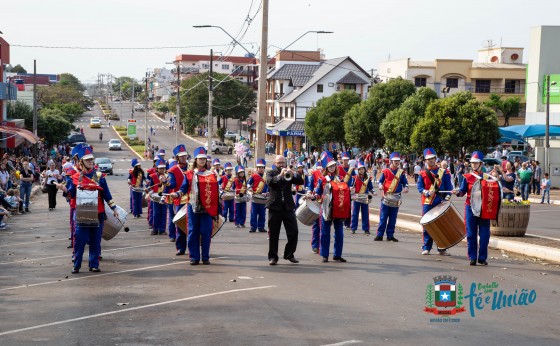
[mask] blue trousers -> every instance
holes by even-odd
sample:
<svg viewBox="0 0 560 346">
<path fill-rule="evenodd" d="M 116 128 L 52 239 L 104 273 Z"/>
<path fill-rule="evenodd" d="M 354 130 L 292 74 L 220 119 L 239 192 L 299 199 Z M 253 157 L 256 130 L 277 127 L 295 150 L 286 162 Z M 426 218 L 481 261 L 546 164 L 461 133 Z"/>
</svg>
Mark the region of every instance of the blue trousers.
<svg viewBox="0 0 560 346">
<path fill-rule="evenodd" d="M 23 201 L 23 207 L 27 209 L 29 208 L 29 204 L 32 187 L 32 183 L 30 182 L 21 182 L 20 187 L 20 197 Z"/>
<path fill-rule="evenodd" d="M 137 216 L 142 215 L 142 193 L 140 192 L 132 191 L 132 212 L 134 216 Z"/>
<path fill-rule="evenodd" d="M 357 230 L 358 224 L 358 218 L 361 211 L 362 217 L 362 231 L 370 231 L 369 216 L 369 205 L 367 204 L 357 202 L 353 201 L 352 204 L 351 227 L 353 231 Z"/>
<path fill-rule="evenodd" d="M 178 227 L 176 227 L 176 247 L 177 251 L 185 252 L 187 247 L 187 235 Z M 184 205 L 185 204 L 180 204 L 182 205 L 177 206 L 175 210 L 175 215 Z M 190 214 L 188 214 L 188 217 L 190 217 Z M 189 211 L 190 207 L 190 205 L 188 209 Z M 188 224 L 190 221 L 189 219 Z"/>
<path fill-rule="evenodd" d="M 154 211 L 153 206 L 154 202 L 150 200 L 149 199 L 148 206 L 148 224 L 151 226 L 153 226 Z"/>
<path fill-rule="evenodd" d="M 75 241 L 74 246 L 75 257 L 74 264 L 74 268 L 81 268 L 82 260 L 86 244 L 89 243 L 89 268 L 99 268 L 99 257 L 101 253 L 101 237 L 105 220 L 100 220 L 99 226 L 88 226 L 76 225 Z"/>
<path fill-rule="evenodd" d="M 252 201 L 251 206 L 250 223 L 251 229 L 255 229 L 264 230 L 265 228 L 266 210 L 266 206 L 267 205 L 254 203 Z"/>
<path fill-rule="evenodd" d="M 398 211 L 399 211 L 399 207 L 392 207 L 385 205 L 381 202 L 380 213 L 380 221 L 377 232 L 377 236 L 383 237 L 386 231 L 388 238 L 392 238 L 394 234 Z"/>
<path fill-rule="evenodd" d="M 165 232 L 166 226 L 166 222 L 167 206 L 164 204 L 152 202 L 149 202 L 152 204 L 153 226 L 153 230 L 161 234 Z"/>
<path fill-rule="evenodd" d="M 482 219 L 474 215 L 470 206 L 465 204 L 465 219 L 467 243 L 467 247 L 469 260 L 486 260 L 488 256 L 488 247 L 490 236 L 490 220 Z M 480 244 L 478 244 L 478 235 L 480 238 Z M 476 255 L 478 250 L 478 256 Z"/>
<path fill-rule="evenodd" d="M 175 215 L 175 208 L 174 204 L 167 204 L 168 218 L 167 223 L 168 221 L 168 232 L 169 236 L 172 240 L 176 238 L 176 227 L 174 223 L 172 221 Z"/>
<path fill-rule="evenodd" d="M 211 238 L 212 228 L 213 227 L 212 218 L 208 213 L 194 213 L 190 204 L 187 206 L 188 214 L 188 246 L 190 258 L 194 260 L 200 260 L 202 254 L 202 260 L 209 260 L 210 256 L 209 255 Z"/>
<path fill-rule="evenodd" d="M 328 257 L 329 255 L 330 243 L 331 225 L 335 226 L 334 227 L 334 256 L 338 257 L 342 257 L 343 242 L 344 234 L 343 227 L 344 219 L 335 219 L 331 221 L 325 221 L 322 216 L 320 217 L 321 223 L 321 236 L 320 243 L 321 241 L 320 253 L 322 257 Z"/>
<path fill-rule="evenodd" d="M 225 200 L 227 201 L 223 201 L 223 208 L 222 217 L 223 215 L 224 219 L 228 219 L 228 213 L 229 215 L 229 221 L 232 222 L 233 222 L 235 217 L 234 210 L 234 201 L 232 200 Z"/>
<path fill-rule="evenodd" d="M 130 190 L 129 200 L 130 202 L 130 211 L 132 214 L 133 208 L 133 203 L 132 194 L 132 190 Z"/>
<path fill-rule="evenodd" d="M 244 225 L 246 221 L 246 216 L 247 202 L 243 202 L 241 203 L 235 203 L 235 225 Z"/>
<path fill-rule="evenodd" d="M 312 249 L 319 249 L 320 247 L 320 241 L 321 221 L 321 217 L 320 217 L 313 223 L 312 228 L 312 232 L 311 245 Z"/>
</svg>

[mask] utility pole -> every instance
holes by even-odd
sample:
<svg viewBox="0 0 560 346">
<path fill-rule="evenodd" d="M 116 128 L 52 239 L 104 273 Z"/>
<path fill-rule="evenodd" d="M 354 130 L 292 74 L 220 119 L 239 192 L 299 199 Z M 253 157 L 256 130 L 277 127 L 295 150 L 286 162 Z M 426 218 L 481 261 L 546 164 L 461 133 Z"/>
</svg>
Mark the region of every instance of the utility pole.
<svg viewBox="0 0 560 346">
<path fill-rule="evenodd" d="M 550 145 L 549 141 L 550 113 L 550 75 L 546 75 L 546 117 L 545 140 L 545 173 L 550 173 L 549 165 L 550 165 L 549 159 Z"/>
<path fill-rule="evenodd" d="M 131 115 L 131 119 L 134 119 L 135 105 L 135 101 L 134 97 L 135 95 L 134 82 L 134 78 L 132 81 L 132 92 L 131 96 L 132 106 Z"/>
<path fill-rule="evenodd" d="M 176 69 L 177 75 L 177 86 L 176 105 L 175 126 L 175 146 L 179 145 L 178 144 L 178 130 L 180 122 L 180 62 L 178 59 L 177 64 L 177 71 Z"/>
<path fill-rule="evenodd" d="M 207 136 L 208 136 L 207 140 L 208 152 L 212 152 L 212 137 L 213 137 L 212 133 L 213 123 L 212 113 L 213 91 L 212 75 L 213 69 L 213 51 L 211 48 L 210 53 L 210 58 L 209 81 L 209 85 L 208 114 L 208 121 Z"/>
<path fill-rule="evenodd" d="M 255 146 L 256 150 L 254 158 L 255 158 L 255 163 L 258 158 L 265 158 L 266 119 L 266 87 L 267 83 L 268 61 L 267 53 L 268 41 L 268 10 L 269 0 L 263 0 L 262 7 L 262 30 L 260 50 L 259 75 L 258 90 L 257 127 L 256 125 L 257 133 L 257 142 Z"/>
<path fill-rule="evenodd" d="M 145 102 L 145 142 L 146 150 L 148 150 L 148 128 L 147 130 L 148 124 L 147 120 L 148 108 L 148 77 L 149 73 L 147 72 L 146 71 L 145 88 L 145 97 L 146 95 Z"/>
<path fill-rule="evenodd" d="M 37 88 L 36 77 L 37 79 L 36 70 L 36 60 L 34 60 L 34 64 L 33 79 L 33 132 L 36 137 L 37 135 Z M 37 157 L 37 144 L 35 144 L 34 147 L 34 156 Z"/>
</svg>

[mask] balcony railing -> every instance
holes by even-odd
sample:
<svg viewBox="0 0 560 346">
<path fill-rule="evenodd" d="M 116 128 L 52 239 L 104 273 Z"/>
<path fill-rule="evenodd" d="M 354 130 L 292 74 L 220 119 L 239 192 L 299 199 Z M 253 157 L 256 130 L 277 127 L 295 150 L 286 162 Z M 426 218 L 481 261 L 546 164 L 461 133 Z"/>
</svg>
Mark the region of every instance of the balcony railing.
<svg viewBox="0 0 560 346">
<path fill-rule="evenodd" d="M 470 91 L 473 93 L 486 93 L 491 94 L 489 93 L 504 94 L 512 94 L 521 95 L 525 93 L 525 92 L 524 88 L 497 88 L 480 86 L 478 87 L 474 87 L 468 88 L 468 91 Z"/>
<path fill-rule="evenodd" d="M 284 93 L 267 93 L 267 100 L 278 100 L 284 96 Z"/>
<path fill-rule="evenodd" d="M 14 85 L 10 83 L 0 83 L 0 100 L 17 100 L 17 87 Z"/>
</svg>

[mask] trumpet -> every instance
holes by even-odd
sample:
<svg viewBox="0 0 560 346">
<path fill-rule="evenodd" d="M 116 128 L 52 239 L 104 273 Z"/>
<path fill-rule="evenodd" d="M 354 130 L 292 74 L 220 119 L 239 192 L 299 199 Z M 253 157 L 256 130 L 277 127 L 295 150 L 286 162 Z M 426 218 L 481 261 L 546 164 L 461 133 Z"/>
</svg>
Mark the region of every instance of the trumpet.
<svg viewBox="0 0 560 346">
<path fill-rule="evenodd" d="M 284 180 L 286 181 L 290 181 L 292 180 L 294 175 L 293 173 L 294 172 L 290 170 L 288 171 L 284 174 Z"/>
</svg>

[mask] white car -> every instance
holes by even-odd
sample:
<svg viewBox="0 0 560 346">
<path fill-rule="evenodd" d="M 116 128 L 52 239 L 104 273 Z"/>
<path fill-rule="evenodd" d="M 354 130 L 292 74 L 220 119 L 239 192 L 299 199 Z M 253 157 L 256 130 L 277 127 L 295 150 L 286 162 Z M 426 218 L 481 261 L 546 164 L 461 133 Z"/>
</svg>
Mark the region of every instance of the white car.
<svg viewBox="0 0 560 346">
<path fill-rule="evenodd" d="M 218 141 L 212 141 L 212 148 L 211 152 L 217 154 L 224 153 L 231 154 L 233 151 L 233 147 L 229 146 L 222 142 Z M 204 149 L 208 150 L 208 146 L 206 144 Z"/>
<path fill-rule="evenodd" d="M 122 150 L 121 143 L 121 141 L 117 139 L 112 139 L 108 142 L 109 148 L 109 150 Z"/>
<path fill-rule="evenodd" d="M 231 139 L 233 140 L 237 138 L 238 134 L 234 132 L 227 130 L 224 135 L 224 138 Z"/>
</svg>

